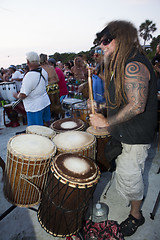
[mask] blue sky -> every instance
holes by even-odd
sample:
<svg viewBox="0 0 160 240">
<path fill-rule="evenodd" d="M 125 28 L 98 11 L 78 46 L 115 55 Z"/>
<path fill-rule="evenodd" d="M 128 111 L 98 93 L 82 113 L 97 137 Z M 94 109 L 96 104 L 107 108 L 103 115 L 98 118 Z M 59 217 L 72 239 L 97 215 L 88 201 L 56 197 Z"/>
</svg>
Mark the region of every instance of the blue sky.
<svg viewBox="0 0 160 240">
<path fill-rule="evenodd" d="M 93 41 L 97 32 L 101 30 L 110 20 L 126 20 L 131 21 L 138 29 L 142 22 L 148 19 L 156 23 L 157 31 L 152 35 L 155 36 L 160 35 L 160 16 L 159 12 L 160 8 L 160 0 L 83 0 L 79 1 L 73 0 L 25 0 L 0 0 L 0 7 L 1 36 L 0 41 L 0 67 L 7 67 L 11 64 L 20 64 L 26 62 L 25 57 L 26 52 L 31 51 L 35 51 L 39 54 L 44 53 L 48 55 L 58 52 L 76 52 L 89 50 L 93 45 Z"/>
</svg>

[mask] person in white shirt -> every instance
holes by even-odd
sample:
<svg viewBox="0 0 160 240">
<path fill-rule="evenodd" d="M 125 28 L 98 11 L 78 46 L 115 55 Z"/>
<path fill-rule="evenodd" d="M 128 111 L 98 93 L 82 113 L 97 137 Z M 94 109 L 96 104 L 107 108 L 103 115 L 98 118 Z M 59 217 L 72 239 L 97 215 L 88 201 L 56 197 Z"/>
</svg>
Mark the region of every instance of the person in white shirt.
<svg viewBox="0 0 160 240">
<path fill-rule="evenodd" d="M 23 100 L 24 107 L 26 111 L 27 115 L 27 119 L 28 125 L 48 125 L 51 118 L 50 109 L 50 100 L 46 91 L 46 87 L 48 84 L 48 74 L 44 69 L 39 66 L 39 57 L 37 53 L 35 52 L 30 52 L 26 54 L 27 56 L 27 63 L 30 71 L 24 76 L 21 89 L 20 88 L 20 93 L 16 95 L 16 98 L 19 98 Z"/>
</svg>

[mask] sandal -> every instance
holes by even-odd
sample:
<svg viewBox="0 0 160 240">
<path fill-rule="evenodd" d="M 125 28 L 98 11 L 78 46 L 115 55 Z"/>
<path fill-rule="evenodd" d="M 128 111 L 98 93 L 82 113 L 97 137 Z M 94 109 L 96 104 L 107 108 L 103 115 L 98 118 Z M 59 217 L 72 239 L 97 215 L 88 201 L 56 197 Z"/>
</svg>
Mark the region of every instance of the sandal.
<svg viewBox="0 0 160 240">
<path fill-rule="evenodd" d="M 145 221 L 145 219 L 142 214 L 142 211 L 141 214 L 141 218 L 139 219 L 137 219 L 130 214 L 127 219 L 123 221 L 120 225 L 121 231 L 122 232 L 124 236 L 130 236 L 134 234 L 139 226 L 143 225 Z"/>
</svg>

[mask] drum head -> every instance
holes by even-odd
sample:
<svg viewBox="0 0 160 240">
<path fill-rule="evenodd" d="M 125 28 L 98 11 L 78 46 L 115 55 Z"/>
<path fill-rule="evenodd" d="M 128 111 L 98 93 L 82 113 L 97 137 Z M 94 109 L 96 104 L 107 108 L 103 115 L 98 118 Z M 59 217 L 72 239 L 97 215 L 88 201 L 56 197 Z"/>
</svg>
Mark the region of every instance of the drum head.
<svg viewBox="0 0 160 240">
<path fill-rule="evenodd" d="M 91 126 L 89 127 L 88 127 L 86 131 L 91 134 L 93 134 L 93 135 L 98 137 L 99 136 L 109 136 L 110 135 L 108 131 L 104 131 L 103 129 L 96 129 L 92 126 Z"/>
<path fill-rule="evenodd" d="M 54 171 L 56 172 L 58 177 L 62 177 L 61 178 L 73 183 L 84 184 L 86 184 L 93 181 L 97 176 L 99 173 L 97 165 L 90 159 L 84 156 L 80 156 L 77 154 L 67 153 L 63 153 L 65 154 L 59 154 L 52 163 L 51 169 L 52 173 Z"/>
<path fill-rule="evenodd" d="M 91 134 L 86 132 L 80 131 L 68 131 L 66 132 L 60 133 L 58 134 L 52 139 L 55 144 L 56 144 L 57 148 L 65 150 L 68 152 L 69 150 L 72 151 L 72 149 L 77 150 L 84 148 L 89 145 L 93 143 L 95 141 L 95 137 Z"/>
<path fill-rule="evenodd" d="M 51 128 L 55 131 L 58 132 L 62 132 L 72 130 L 78 130 L 82 128 L 83 128 L 84 124 L 82 120 L 73 118 L 67 118 L 59 120 L 58 120 L 51 124 Z"/>
<path fill-rule="evenodd" d="M 26 129 L 27 134 L 28 133 L 35 134 L 43 136 L 50 138 L 53 138 L 56 134 L 56 132 L 52 129 L 48 127 L 36 125 L 30 125 L 32 126 L 28 126 Z"/>
<path fill-rule="evenodd" d="M 83 102 L 83 100 L 74 98 L 67 98 L 63 100 L 63 108 L 68 109 L 72 108 L 72 104 Z"/>
<path fill-rule="evenodd" d="M 88 109 L 87 104 L 87 102 L 83 100 L 82 102 L 76 103 L 73 104 L 73 109 Z"/>
<path fill-rule="evenodd" d="M 43 158 L 55 154 L 56 150 L 56 146 L 55 145 L 52 141 L 45 137 L 33 134 L 19 134 L 21 135 L 17 135 L 11 138 L 8 143 L 8 150 L 10 149 L 16 155 L 23 155 L 27 157 L 36 157 Z"/>
</svg>

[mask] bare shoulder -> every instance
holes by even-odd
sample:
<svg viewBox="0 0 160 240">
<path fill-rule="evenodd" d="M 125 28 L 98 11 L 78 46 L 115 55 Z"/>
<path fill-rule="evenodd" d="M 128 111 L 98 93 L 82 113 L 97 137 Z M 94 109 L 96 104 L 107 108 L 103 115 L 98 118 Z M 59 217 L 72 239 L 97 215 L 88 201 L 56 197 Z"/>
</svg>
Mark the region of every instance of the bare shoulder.
<svg viewBox="0 0 160 240">
<path fill-rule="evenodd" d="M 150 73 L 148 69 L 143 63 L 135 61 L 134 61 L 132 62 L 131 62 L 126 65 L 125 72 L 125 80 L 132 81 L 134 78 L 134 81 L 147 81 L 147 83 L 150 79 Z"/>
</svg>

